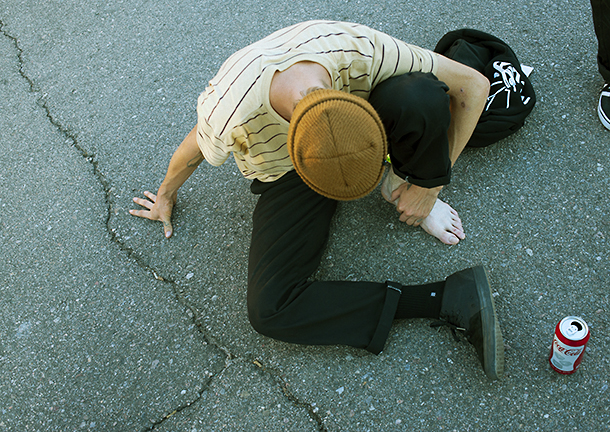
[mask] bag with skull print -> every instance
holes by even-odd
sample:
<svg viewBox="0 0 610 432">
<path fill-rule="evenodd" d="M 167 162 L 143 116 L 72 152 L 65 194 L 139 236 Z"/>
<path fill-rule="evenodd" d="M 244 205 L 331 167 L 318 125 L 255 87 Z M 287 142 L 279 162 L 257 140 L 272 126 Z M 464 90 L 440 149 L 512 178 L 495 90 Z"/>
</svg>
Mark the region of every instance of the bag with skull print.
<svg viewBox="0 0 610 432">
<path fill-rule="evenodd" d="M 523 72 L 523 68 L 512 49 L 504 42 L 495 36 L 473 29 L 462 29 L 447 33 L 437 44 L 434 51 L 477 70 L 486 76 L 491 84 L 490 93 L 479 121 L 468 144 L 472 147 L 484 147 L 494 143 L 510 135 L 523 126 L 526 118 L 532 110 L 536 101 L 534 89 L 527 75 Z"/>
</svg>

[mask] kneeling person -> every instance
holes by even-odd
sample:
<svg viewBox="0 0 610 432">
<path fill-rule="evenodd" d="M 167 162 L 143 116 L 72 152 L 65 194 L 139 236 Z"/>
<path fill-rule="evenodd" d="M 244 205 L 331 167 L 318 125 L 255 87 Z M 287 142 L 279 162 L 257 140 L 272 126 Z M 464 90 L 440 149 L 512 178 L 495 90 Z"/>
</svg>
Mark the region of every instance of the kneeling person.
<svg viewBox="0 0 610 432">
<path fill-rule="evenodd" d="M 179 188 L 205 158 L 211 165 L 222 165 L 231 153 L 244 176 L 252 180 L 251 191 L 260 196 L 254 212 L 248 271 L 248 313 L 253 327 L 262 334 L 287 342 L 303 344 L 344 344 L 379 353 L 383 348 L 394 319 L 422 317 L 438 318 L 451 327 L 462 329 L 476 349 L 486 374 L 494 380 L 503 375 L 503 345 L 486 271 L 480 267 L 463 270 L 440 282 L 418 286 L 407 286 L 394 282 L 310 281 L 310 277 L 318 268 L 338 200 L 359 199 L 372 191 L 382 179 L 386 154 L 392 159 L 392 176 L 382 189 L 387 200 L 395 203 L 402 222 L 421 227 L 448 245 L 465 238 L 457 212 L 437 198 L 443 186 L 449 183 L 450 171 L 474 130 L 489 90 L 488 80 L 473 69 L 358 24 L 314 20 L 289 27 L 235 53 L 227 60 L 198 101 L 198 123 L 175 152 L 157 195 L 145 191 L 147 199 L 133 198 L 148 210 L 131 210 L 134 215 L 164 222 L 165 236 L 172 236 L 171 216 Z"/>
</svg>

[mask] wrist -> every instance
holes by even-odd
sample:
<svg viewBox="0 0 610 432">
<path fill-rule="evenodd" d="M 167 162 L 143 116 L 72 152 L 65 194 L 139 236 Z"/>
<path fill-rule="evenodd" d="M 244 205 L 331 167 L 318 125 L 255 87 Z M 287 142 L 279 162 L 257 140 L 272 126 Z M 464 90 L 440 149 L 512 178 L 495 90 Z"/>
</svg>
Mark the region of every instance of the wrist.
<svg viewBox="0 0 610 432">
<path fill-rule="evenodd" d="M 437 196 L 441 191 L 443 189 L 444 185 L 428 188 L 424 187 L 413 184 L 410 186 L 413 187 L 417 189 L 421 193 Z"/>
<path fill-rule="evenodd" d="M 430 193 L 431 196 L 436 200 L 437 198 L 444 186 L 437 186 L 439 187 L 431 188 Z"/>
<path fill-rule="evenodd" d="M 178 188 L 172 187 L 169 185 L 164 184 L 166 183 L 162 183 L 158 190 L 157 195 L 159 198 L 169 200 L 174 200 L 177 195 Z"/>
</svg>

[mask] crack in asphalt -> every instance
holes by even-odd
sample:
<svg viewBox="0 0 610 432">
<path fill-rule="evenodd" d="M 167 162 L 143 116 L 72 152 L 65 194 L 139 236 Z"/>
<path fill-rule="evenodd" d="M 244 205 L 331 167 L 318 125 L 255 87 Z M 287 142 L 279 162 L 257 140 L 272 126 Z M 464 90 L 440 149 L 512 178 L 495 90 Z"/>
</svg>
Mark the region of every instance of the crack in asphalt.
<svg viewBox="0 0 610 432">
<path fill-rule="evenodd" d="M 263 372 L 268 374 L 276 383 L 286 398 L 296 407 L 306 410 L 311 418 L 317 423 L 320 432 L 329 432 L 325 426 L 321 417 L 312 405 L 298 399 L 288 388 L 288 384 L 281 376 L 280 372 L 272 368 L 267 367 L 258 360 L 253 360 L 252 363 L 259 367 Z"/>
<path fill-rule="evenodd" d="M 211 384 L 215 375 L 209 378 L 200 392 L 198 392 L 198 397 L 193 400 L 182 405 L 174 409 L 158 421 L 154 421 L 150 427 L 143 430 L 143 432 L 147 432 L 154 431 L 156 428 L 175 415 L 197 403 L 203 396 L 207 389 Z M 217 374 L 219 375 L 226 370 L 227 366 Z"/>
<path fill-rule="evenodd" d="M 214 376 L 225 370 L 228 366 L 228 362 L 233 356 L 224 348 L 209 341 L 198 322 L 198 317 L 195 309 L 188 304 L 180 295 L 175 281 L 159 276 L 155 270 L 141 261 L 132 249 L 125 246 L 110 225 L 111 213 L 113 204 L 111 186 L 101 170 L 94 154 L 90 153 L 79 144 L 77 136 L 68 128 L 63 125 L 54 118 L 41 90 L 29 76 L 25 73 L 24 68 L 23 50 L 19 45 L 18 38 L 6 32 L 4 21 L 0 19 L 0 33 L 10 40 L 14 46 L 17 54 L 19 75 L 28 83 L 30 93 L 41 95 L 35 102 L 44 112 L 48 120 L 82 156 L 86 160 L 91 164 L 94 175 L 101 185 L 104 192 L 107 211 L 104 224 L 110 237 L 128 257 L 136 263 L 139 267 L 152 274 L 154 278 L 170 286 L 178 303 L 190 312 L 192 322 L 198 330 L 205 344 L 212 346 L 225 353 L 225 365 L 222 370 L 214 374 Z M 205 389 L 209 387 L 212 380 L 211 378 L 205 381 L 198 398 L 173 410 L 159 421 L 156 425 L 169 418 L 178 412 L 195 403 L 200 399 Z"/>
<path fill-rule="evenodd" d="M 41 90 L 31 78 L 24 71 L 25 62 L 23 58 L 24 50 L 20 47 L 18 38 L 6 32 L 4 20 L 0 19 L 0 33 L 12 42 L 17 54 L 19 75 L 28 83 L 30 93 L 39 94 L 36 104 L 43 110 L 48 120 L 71 144 L 92 167 L 93 173 L 104 191 L 107 213 L 104 222 L 108 234 L 114 243 L 132 260 L 141 268 L 152 275 L 155 279 L 166 284 L 171 288 L 178 303 L 191 313 L 189 315 L 205 343 L 223 352 L 225 356 L 225 365 L 221 370 L 205 380 L 197 398 L 180 406 L 173 410 L 144 431 L 152 431 L 178 413 L 196 404 L 211 385 L 214 378 L 221 375 L 229 366 L 232 359 L 238 358 L 227 349 L 218 344 L 213 342 L 205 335 L 197 309 L 189 304 L 180 293 L 178 285 L 174 280 L 160 276 L 156 270 L 142 261 L 133 249 L 126 246 L 110 225 L 113 204 L 112 187 L 101 170 L 95 154 L 89 152 L 79 144 L 77 135 L 54 118 Z M 315 411 L 313 406 L 298 399 L 288 388 L 288 384 L 281 376 L 279 372 L 264 366 L 257 359 L 251 362 L 256 365 L 262 373 L 269 375 L 279 388 L 284 396 L 293 406 L 305 410 L 311 419 L 317 423 L 320 432 L 328 432 L 321 418 Z"/>
</svg>

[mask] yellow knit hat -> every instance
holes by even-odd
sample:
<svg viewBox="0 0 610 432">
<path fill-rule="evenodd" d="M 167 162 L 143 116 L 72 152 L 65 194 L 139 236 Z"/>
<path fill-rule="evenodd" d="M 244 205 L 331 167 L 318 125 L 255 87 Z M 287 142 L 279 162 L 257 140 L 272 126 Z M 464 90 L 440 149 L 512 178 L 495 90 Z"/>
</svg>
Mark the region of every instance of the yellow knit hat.
<svg viewBox="0 0 610 432">
<path fill-rule="evenodd" d="M 353 200 L 364 196 L 371 192 L 381 180 L 384 170 L 383 161 L 387 153 L 387 144 L 385 132 L 382 122 L 372 106 L 363 98 L 336 90 L 315 90 L 302 99 L 297 105 L 291 118 L 287 141 L 288 149 L 293 164 L 298 174 L 308 186 L 321 195 L 337 200 Z"/>
</svg>

